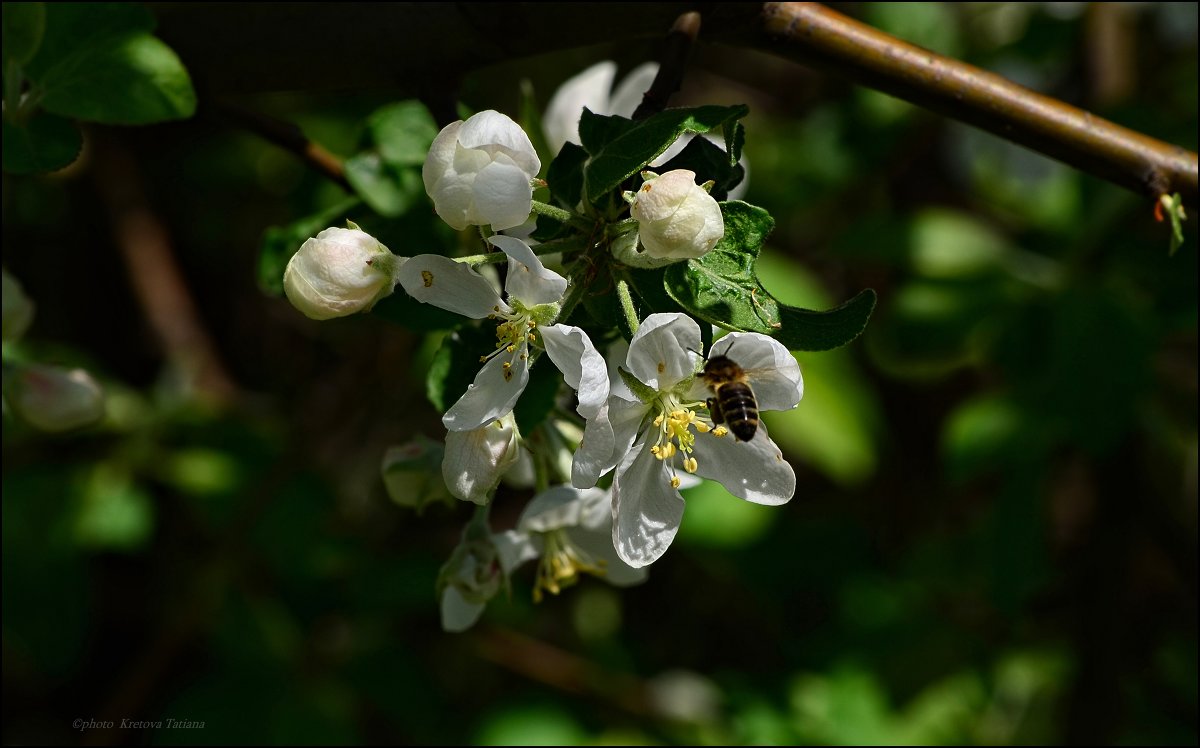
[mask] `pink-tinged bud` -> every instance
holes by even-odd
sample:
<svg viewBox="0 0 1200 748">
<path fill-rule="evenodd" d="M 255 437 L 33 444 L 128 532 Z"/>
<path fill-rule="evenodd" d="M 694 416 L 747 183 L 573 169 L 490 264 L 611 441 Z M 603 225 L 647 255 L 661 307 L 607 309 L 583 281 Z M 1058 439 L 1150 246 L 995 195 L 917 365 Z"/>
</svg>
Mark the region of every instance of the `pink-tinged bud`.
<svg viewBox="0 0 1200 748">
<path fill-rule="evenodd" d="M 395 256 L 373 237 L 351 224 L 352 228 L 328 228 L 306 241 L 288 263 L 283 279 L 285 294 L 294 307 L 312 319 L 322 320 L 345 316 L 370 309 L 376 302 L 390 294 L 395 287 L 395 272 L 405 259 Z"/>
<path fill-rule="evenodd" d="M 104 396 L 101 388 L 88 372 L 81 369 L 70 370 L 50 365 L 32 364 L 18 366 L 5 377 L 4 392 L 6 403 L 16 414 L 39 430 L 54 432 L 66 431 L 90 425 L 100 420 L 105 412 Z"/>
<path fill-rule="evenodd" d="M 659 176 L 649 172 L 642 173 L 646 180 L 633 197 L 631 214 L 638 224 L 639 239 L 647 255 L 655 259 L 680 260 L 701 257 L 712 249 L 724 234 L 723 218 L 718 204 L 703 187 L 695 184 L 695 172 L 679 169 Z"/>
</svg>

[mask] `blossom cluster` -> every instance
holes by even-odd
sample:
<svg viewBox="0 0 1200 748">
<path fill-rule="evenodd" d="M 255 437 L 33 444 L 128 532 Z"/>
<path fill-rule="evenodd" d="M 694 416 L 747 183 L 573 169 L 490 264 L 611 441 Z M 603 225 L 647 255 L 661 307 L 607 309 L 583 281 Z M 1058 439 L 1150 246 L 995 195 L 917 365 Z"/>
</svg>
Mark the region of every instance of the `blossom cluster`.
<svg viewBox="0 0 1200 748">
<path fill-rule="evenodd" d="M 533 200 L 543 166 L 529 136 L 508 116 L 489 109 L 444 127 L 433 140 L 420 175 L 436 215 L 454 230 L 477 227 L 488 252 L 463 259 L 428 252 L 399 257 L 357 225 L 326 229 L 302 244 L 282 277 L 287 298 L 308 317 L 323 320 L 367 310 L 400 287 L 410 299 L 446 310 L 495 331 L 494 342 L 478 352 L 478 368 L 469 387 L 443 413 L 444 445 L 424 438 L 388 451 L 382 472 L 390 494 L 400 503 L 418 508 L 432 501 L 462 500 L 478 507 L 438 581 L 443 626 L 452 632 L 469 628 L 521 563 L 538 560 L 534 595 L 555 594 L 587 573 L 621 586 L 644 581 L 647 567 L 667 551 L 680 527 L 685 504 L 680 490 L 703 479 L 716 480 L 738 498 L 771 506 L 789 501 L 795 490 L 795 473 L 756 416 L 758 411 L 794 409 L 803 395 L 801 372 L 790 352 L 772 336 L 734 331 L 712 344 L 706 359 L 700 323 L 682 311 L 625 314 L 624 325 L 581 312 L 597 266 L 656 268 L 705 257 L 725 234 L 722 209 L 693 170 L 653 171 L 686 145 L 686 137 L 643 165 L 636 189 L 616 191 L 604 210 L 584 201 L 569 211 Z M 568 82 L 551 103 L 546 115 L 547 140 L 556 150 L 579 140 L 578 121 L 585 105 L 602 114 L 629 115 L 655 70 L 642 67 L 610 97 L 615 68 L 607 62 Z M 735 357 L 740 386 L 754 406 L 755 429 L 743 440 L 725 425 L 705 360 Z M 522 435 L 516 415 L 534 366 L 555 368 L 565 386 L 559 406 L 529 435 Z M 492 531 L 487 511 L 502 479 L 536 489 L 513 529 Z M 549 216 L 563 231 L 543 245 L 529 238 L 528 228 L 538 216 Z M 481 269 L 503 265 L 503 283 Z M 443 481 L 429 480 L 439 462 Z M 626 339 L 610 342 L 619 328 Z"/>
</svg>

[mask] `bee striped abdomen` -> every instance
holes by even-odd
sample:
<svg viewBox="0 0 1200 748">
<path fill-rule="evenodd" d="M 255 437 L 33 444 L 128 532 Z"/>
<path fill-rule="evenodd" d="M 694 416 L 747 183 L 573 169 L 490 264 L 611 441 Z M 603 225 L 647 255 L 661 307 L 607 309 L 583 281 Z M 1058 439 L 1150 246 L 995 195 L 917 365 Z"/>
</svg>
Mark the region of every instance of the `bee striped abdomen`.
<svg viewBox="0 0 1200 748">
<path fill-rule="evenodd" d="M 745 383 L 735 382 L 721 386 L 717 397 L 722 416 L 729 429 L 739 441 L 751 441 L 758 427 L 758 413 L 756 401 L 751 388 Z"/>
<path fill-rule="evenodd" d="M 746 381 L 746 374 L 740 365 L 725 356 L 716 356 L 707 361 L 702 375 L 715 396 L 707 402 L 714 424 L 725 424 L 738 441 L 750 441 L 755 435 L 759 421 L 757 403 L 751 387 Z"/>
</svg>

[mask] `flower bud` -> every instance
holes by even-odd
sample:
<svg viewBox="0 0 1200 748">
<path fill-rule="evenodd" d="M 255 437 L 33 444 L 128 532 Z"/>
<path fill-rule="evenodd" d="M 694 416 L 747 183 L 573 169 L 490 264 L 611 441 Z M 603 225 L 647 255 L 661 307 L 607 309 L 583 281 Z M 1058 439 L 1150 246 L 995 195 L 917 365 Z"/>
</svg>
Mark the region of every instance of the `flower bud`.
<svg viewBox="0 0 1200 748">
<path fill-rule="evenodd" d="M 32 321 L 34 310 L 34 305 L 25 294 L 20 284 L 5 271 L 0 274 L 2 281 L 2 305 L 2 338 L 4 342 L 15 341 L 21 337 Z"/>
<path fill-rule="evenodd" d="M 487 110 L 446 126 L 437 136 L 431 146 L 422 170 L 424 185 L 438 215 L 452 227 L 460 231 L 470 225 L 490 225 L 495 232 L 518 226 L 527 220 L 531 211 L 532 189 L 530 182 L 540 170 L 541 163 L 527 134 L 510 118 L 493 110 Z"/>
<path fill-rule="evenodd" d="M 405 259 L 395 256 L 374 238 L 351 223 L 351 228 L 328 228 L 306 241 L 288 263 L 283 280 L 285 294 L 294 307 L 312 319 L 322 320 L 345 316 L 370 309 L 375 303 L 392 292 L 396 283 L 395 272 Z"/>
<path fill-rule="evenodd" d="M 520 455 L 519 441 L 520 435 L 513 414 L 509 413 L 479 428 L 463 431 L 448 431 L 446 441 L 445 454 L 442 464 L 442 476 L 451 494 L 460 499 L 482 505 L 489 502 L 493 491 L 506 471 L 513 467 Z"/>
<path fill-rule="evenodd" d="M 453 499 L 448 492 L 441 478 L 439 469 L 443 459 L 443 446 L 421 435 L 417 435 L 411 442 L 388 448 L 384 455 L 381 467 L 382 477 L 388 495 L 396 504 L 413 508 L 419 513 L 427 505 L 441 501 L 453 503 Z"/>
<path fill-rule="evenodd" d="M 445 631 L 456 633 L 467 630 L 477 621 L 487 604 L 507 582 L 498 550 L 489 535 L 476 533 L 470 526 L 464 534 L 464 539 L 455 549 L 449 559 L 440 571 L 436 586 L 440 603 L 442 626 Z"/>
<path fill-rule="evenodd" d="M 103 391 L 90 374 L 82 369 L 70 370 L 50 365 L 32 364 L 18 366 L 10 373 L 6 372 L 4 394 L 7 405 L 22 418 L 39 430 L 55 432 L 71 430 L 89 425 L 100 420 L 105 412 Z"/>
<path fill-rule="evenodd" d="M 705 189 L 695 184 L 695 172 L 679 169 L 659 176 L 649 172 L 643 172 L 644 183 L 633 198 L 631 213 L 638 223 L 639 237 L 648 255 L 657 259 L 681 260 L 701 257 L 712 249 L 724 234 L 723 220 L 719 205 Z"/>
</svg>

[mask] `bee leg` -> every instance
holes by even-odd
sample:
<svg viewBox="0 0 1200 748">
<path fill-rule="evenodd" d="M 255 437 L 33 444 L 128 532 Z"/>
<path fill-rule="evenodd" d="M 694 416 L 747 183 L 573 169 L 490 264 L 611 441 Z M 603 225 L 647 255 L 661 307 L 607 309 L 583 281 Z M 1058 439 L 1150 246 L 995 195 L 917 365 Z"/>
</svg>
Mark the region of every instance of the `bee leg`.
<svg viewBox="0 0 1200 748">
<path fill-rule="evenodd" d="M 706 401 L 706 405 L 710 413 L 710 416 L 714 424 L 719 425 L 724 424 L 724 418 L 717 399 L 715 398 L 708 398 Z"/>
</svg>

